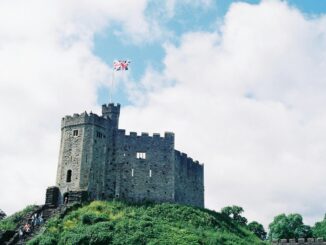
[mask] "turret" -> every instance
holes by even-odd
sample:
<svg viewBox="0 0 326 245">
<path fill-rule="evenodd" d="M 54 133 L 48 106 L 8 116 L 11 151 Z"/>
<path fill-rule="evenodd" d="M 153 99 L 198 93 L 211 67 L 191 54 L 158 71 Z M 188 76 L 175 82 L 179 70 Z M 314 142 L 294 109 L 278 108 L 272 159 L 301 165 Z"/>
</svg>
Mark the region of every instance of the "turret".
<svg viewBox="0 0 326 245">
<path fill-rule="evenodd" d="M 120 108 L 120 104 L 115 105 L 112 103 L 107 104 L 109 105 L 104 104 L 103 106 L 102 104 L 102 116 L 107 119 L 110 119 L 114 128 L 118 128 L 119 120 Z"/>
</svg>

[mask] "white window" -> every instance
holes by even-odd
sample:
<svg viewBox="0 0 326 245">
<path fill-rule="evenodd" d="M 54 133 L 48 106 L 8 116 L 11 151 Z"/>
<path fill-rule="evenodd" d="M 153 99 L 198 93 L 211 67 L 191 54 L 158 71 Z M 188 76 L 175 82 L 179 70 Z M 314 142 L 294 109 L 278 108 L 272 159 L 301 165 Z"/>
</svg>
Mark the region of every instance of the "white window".
<svg viewBox="0 0 326 245">
<path fill-rule="evenodd" d="M 139 159 L 146 159 L 146 153 L 144 152 L 137 152 L 136 154 L 136 158 Z"/>
<path fill-rule="evenodd" d="M 134 169 L 132 169 L 131 171 L 131 175 L 133 178 L 134 174 Z"/>
<path fill-rule="evenodd" d="M 149 177 L 152 177 L 152 170 L 149 170 Z"/>
</svg>

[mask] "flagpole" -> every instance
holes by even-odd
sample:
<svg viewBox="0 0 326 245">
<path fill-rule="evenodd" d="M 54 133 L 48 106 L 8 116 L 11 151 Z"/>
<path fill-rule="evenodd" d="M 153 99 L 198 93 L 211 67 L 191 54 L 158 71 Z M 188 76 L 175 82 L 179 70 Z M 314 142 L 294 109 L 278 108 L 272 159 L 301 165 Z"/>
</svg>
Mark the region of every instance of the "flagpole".
<svg viewBox="0 0 326 245">
<path fill-rule="evenodd" d="M 114 69 L 113 67 L 112 72 L 111 87 L 109 91 L 109 103 L 112 103 L 112 93 L 114 82 Z"/>
</svg>

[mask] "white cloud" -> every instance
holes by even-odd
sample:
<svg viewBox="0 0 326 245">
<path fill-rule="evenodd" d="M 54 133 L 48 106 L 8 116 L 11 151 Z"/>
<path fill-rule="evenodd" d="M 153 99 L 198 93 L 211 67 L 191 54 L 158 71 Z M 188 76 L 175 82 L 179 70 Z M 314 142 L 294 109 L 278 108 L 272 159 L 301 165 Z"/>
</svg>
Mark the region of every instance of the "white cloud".
<svg viewBox="0 0 326 245">
<path fill-rule="evenodd" d="M 99 0 L 85 1 L 43 1 L 39 0 L 25 1 L 4 1 L 0 2 L 0 108 L 2 116 L 0 131 L 0 206 L 6 213 L 11 213 L 31 203 L 43 203 L 46 187 L 54 184 L 58 157 L 60 134 L 60 118 L 66 114 L 70 114 L 96 108 L 97 88 L 109 83 L 110 75 L 110 68 L 92 53 L 94 34 L 102 31 L 113 23 L 121 25 L 121 32 L 133 40 L 145 40 L 152 36 L 153 29 L 144 14 L 147 4 L 147 0 L 137 1 L 103 1 Z"/>
<path fill-rule="evenodd" d="M 309 19 L 297 10 L 280 1 L 264 1 L 258 5 L 236 3 L 231 6 L 221 29 L 214 32 L 189 33 L 183 36 L 179 46 L 166 44 L 165 70 L 160 73 L 149 71 L 143 79 L 143 85 L 152 88 L 142 96 L 148 101 L 145 106 L 131 106 L 123 109 L 121 116 L 121 127 L 129 129 L 143 131 L 174 131 L 176 135 L 176 144 L 178 148 L 205 163 L 206 207 L 213 209 L 219 209 L 224 206 L 234 204 L 244 207 L 246 217 L 268 224 L 275 215 L 284 212 L 298 212 L 303 214 L 306 222 L 312 223 L 323 218 L 326 207 L 324 200 L 326 197 L 324 173 L 326 169 L 326 114 L 323 106 L 326 102 L 326 28 L 324 16 Z M 159 78 L 160 89 L 147 82 L 150 76 Z M 172 86 L 163 80 L 175 82 Z"/>
</svg>

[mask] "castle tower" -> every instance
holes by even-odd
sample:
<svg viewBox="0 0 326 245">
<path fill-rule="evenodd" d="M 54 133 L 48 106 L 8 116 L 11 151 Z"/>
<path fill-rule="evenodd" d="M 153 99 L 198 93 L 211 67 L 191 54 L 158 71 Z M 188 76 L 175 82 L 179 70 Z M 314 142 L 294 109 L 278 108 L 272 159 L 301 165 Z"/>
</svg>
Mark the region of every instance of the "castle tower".
<svg viewBox="0 0 326 245">
<path fill-rule="evenodd" d="M 106 104 L 102 105 L 102 116 L 107 119 L 110 119 L 111 121 L 111 126 L 115 128 L 116 130 L 118 127 L 119 122 L 120 108 L 120 104 L 117 104 L 116 106 L 112 103 L 111 103 L 107 105 Z"/>
<path fill-rule="evenodd" d="M 86 193 L 92 199 L 101 199 L 106 193 L 105 182 L 105 178 L 107 174 L 106 167 L 109 157 L 108 150 L 112 145 L 114 141 L 114 132 L 118 126 L 120 109 L 120 105 L 109 104 L 102 106 L 102 116 L 90 113 L 74 114 L 73 117 L 67 116 L 62 119 L 61 132 L 61 140 L 57 178 L 56 183 L 60 191 L 59 203 L 63 202 L 66 196 L 69 198 L 69 201 L 80 198 L 80 193 Z"/>
</svg>

